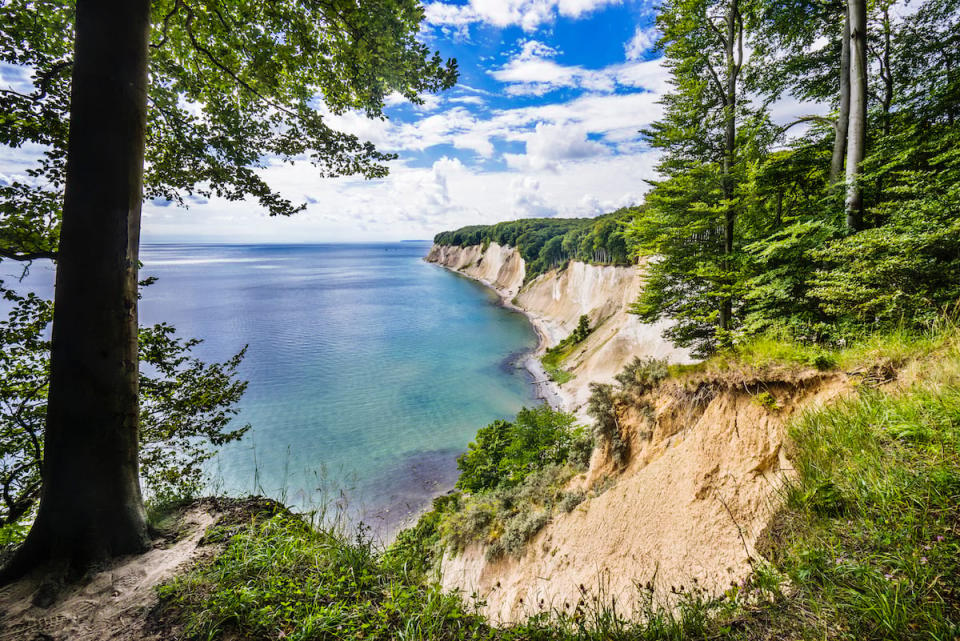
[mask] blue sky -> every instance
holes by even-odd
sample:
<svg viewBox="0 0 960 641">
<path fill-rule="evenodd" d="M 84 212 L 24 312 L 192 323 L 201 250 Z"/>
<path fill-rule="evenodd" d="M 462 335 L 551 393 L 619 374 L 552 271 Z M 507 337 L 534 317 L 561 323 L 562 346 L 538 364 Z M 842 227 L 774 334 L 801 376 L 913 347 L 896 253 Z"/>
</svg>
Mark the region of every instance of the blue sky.
<svg viewBox="0 0 960 641">
<path fill-rule="evenodd" d="M 388 97 L 387 120 L 369 120 L 356 113 L 326 116 L 334 126 L 372 141 L 382 150 L 398 154 L 388 178 L 370 181 L 357 178 L 320 179 L 308 163 L 271 163 L 261 174 L 292 200 L 309 203 L 306 211 L 289 219 L 268 219 L 256 204 L 195 199 L 187 210 L 162 202 L 147 202 L 144 207 L 143 237 L 144 241 L 246 242 L 323 242 L 422 239 L 449 228 L 533 216 L 592 216 L 640 201 L 654 172 L 657 155 L 644 144 L 638 130 L 660 117 L 659 99 L 667 89 L 667 75 L 655 50 L 654 5 L 643 0 L 468 0 L 467 2 L 427 2 L 421 38 L 445 57 L 457 58 L 461 74 L 457 87 L 440 95 L 427 95 L 423 105 L 413 105 L 397 96 Z M 37 151 L 0 149 L 0 180 L 20 175 Z M 10 69 L 0 69 L 4 82 L 16 83 Z"/>
<path fill-rule="evenodd" d="M 652 5 L 646 2 L 598 0 L 473 0 L 469 2 L 428 2 L 421 38 L 443 56 L 457 58 L 461 75 L 456 87 L 440 95 L 425 96 L 424 105 L 413 105 L 394 95 L 388 101 L 388 121 L 369 121 L 359 115 L 327 116 L 337 127 L 356 134 L 399 156 L 386 179 L 369 181 L 356 178 L 318 179 L 308 164 L 272 165 L 263 172 L 268 181 L 290 197 L 310 203 L 306 212 L 287 220 L 268 219 L 253 203 L 195 202 L 187 211 L 158 203 L 145 204 L 144 241 L 310 242 L 365 241 L 428 238 L 447 228 L 532 216 L 591 216 L 641 200 L 656 160 L 636 131 L 659 116 L 658 98 L 667 78 L 655 55 Z"/>
</svg>

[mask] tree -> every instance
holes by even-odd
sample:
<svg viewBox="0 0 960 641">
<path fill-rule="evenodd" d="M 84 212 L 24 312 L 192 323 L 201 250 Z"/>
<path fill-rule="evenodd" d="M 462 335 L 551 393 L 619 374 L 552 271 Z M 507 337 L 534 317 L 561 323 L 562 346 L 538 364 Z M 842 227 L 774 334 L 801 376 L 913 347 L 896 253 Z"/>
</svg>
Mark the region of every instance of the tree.
<svg viewBox="0 0 960 641">
<path fill-rule="evenodd" d="M 208 364 L 192 356 L 192 351 L 201 341 L 179 339 L 171 326 L 162 324 L 140 330 L 140 362 L 147 367 L 140 377 L 140 448 L 141 476 L 148 498 L 156 502 L 194 496 L 203 488 L 203 464 L 216 452 L 215 448 L 240 438 L 250 426 L 232 427 L 231 420 L 237 413 L 236 405 L 247 385 L 235 377 L 244 351 L 225 362 Z M 12 307 L 5 321 L 0 321 L 0 343 L 5 347 L 0 354 L 0 533 L 0 539 L 12 539 L 34 511 L 40 494 L 50 349 L 45 333 L 52 317 L 52 304 L 32 294 L 24 295 L 0 288 Z"/>
<path fill-rule="evenodd" d="M 742 95 L 740 80 L 744 67 L 744 20 L 739 0 L 675 0 L 664 5 L 657 19 L 673 88 L 664 98 L 664 117 L 644 131 L 652 146 L 665 151 L 658 168 L 661 177 L 647 197 L 646 207 L 625 231 L 635 253 L 659 256 L 649 264 L 645 290 L 634 310 L 649 322 L 667 315 L 680 321 L 669 330 L 671 339 L 705 353 L 730 342 L 736 322 L 739 295 L 738 272 L 741 218 L 740 193 L 750 154 L 762 147 L 768 123 L 762 114 L 751 112 Z"/>
<path fill-rule="evenodd" d="M 846 177 L 847 189 L 845 202 L 846 224 L 849 231 L 854 232 L 861 229 L 863 221 L 863 188 L 861 183 L 862 163 L 865 156 L 867 119 L 867 21 L 866 0 L 849 0 L 848 7 L 850 66 L 850 111 L 848 123 L 846 163 Z"/>
<path fill-rule="evenodd" d="M 801 101 L 828 102 L 836 107 L 836 118 L 811 115 L 803 116 L 784 127 L 811 122 L 826 122 L 831 124 L 834 133 L 829 176 L 829 184 L 835 184 L 843 174 L 846 152 L 850 102 L 850 57 L 849 14 L 845 0 L 795 0 L 787 3 L 774 0 L 759 0 L 750 15 L 754 61 L 748 82 L 755 91 L 759 91 L 770 101 L 779 99 L 786 91 Z"/>
<path fill-rule="evenodd" d="M 4 90 L 3 143 L 16 146 L 28 141 L 47 145 L 46 156 L 32 172 L 35 182 L 10 184 L 3 191 L 0 257 L 19 259 L 55 257 L 58 261 L 41 501 L 34 527 L 2 576 L 8 580 L 46 560 L 65 573 L 116 555 L 143 550 L 148 541 L 139 483 L 138 456 L 137 278 L 140 206 L 144 195 L 180 201 L 193 192 L 237 200 L 254 196 L 271 215 L 289 215 L 301 209 L 274 192 L 255 171 L 268 153 L 287 160 L 306 154 L 322 175 L 384 175 L 389 156 L 325 124 L 324 113 L 357 109 L 375 118 L 382 115 L 384 97 L 393 90 L 415 101 L 419 93 L 451 87 L 457 75 L 454 61 L 443 62 L 415 38 L 424 12 L 416 0 L 384 0 L 369 3 L 276 1 L 148 0 L 77 0 L 75 15 L 71 6 L 15 0 L 1 7 L 3 30 L 0 52 L 3 62 L 28 67 L 33 73 L 33 91 Z M 312 106 L 318 93 L 325 110 Z M 61 187 L 64 191 L 62 213 L 58 206 Z"/>
</svg>

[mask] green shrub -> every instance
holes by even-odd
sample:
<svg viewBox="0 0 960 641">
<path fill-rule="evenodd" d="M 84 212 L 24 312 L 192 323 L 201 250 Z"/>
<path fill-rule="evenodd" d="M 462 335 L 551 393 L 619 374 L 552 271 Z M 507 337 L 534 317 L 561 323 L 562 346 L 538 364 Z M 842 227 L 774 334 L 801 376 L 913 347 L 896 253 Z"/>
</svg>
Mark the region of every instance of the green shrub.
<svg viewBox="0 0 960 641">
<path fill-rule="evenodd" d="M 496 421 L 478 431 L 475 441 L 469 444 L 468 450 L 456 460 L 461 474 L 456 484 L 459 489 L 474 493 L 502 486 L 508 487 L 518 485 L 531 473 L 548 465 L 564 463 L 571 459 L 576 465 L 588 459 L 593 444 L 582 427 L 574 425 L 575 418 L 570 414 L 557 411 L 544 404 L 535 408 L 521 410 L 514 421 Z"/>
<path fill-rule="evenodd" d="M 619 396 L 611 384 L 590 383 L 591 394 L 588 401 L 587 413 L 595 420 L 594 427 L 594 434 L 597 441 L 606 444 L 610 451 L 616 464 L 621 465 L 626 462 L 629 454 L 629 445 L 622 437 L 616 411 L 616 405 Z"/>
<path fill-rule="evenodd" d="M 619 385 L 622 392 L 638 397 L 656 388 L 669 374 L 667 361 L 660 359 L 634 357 L 615 378 Z"/>
</svg>

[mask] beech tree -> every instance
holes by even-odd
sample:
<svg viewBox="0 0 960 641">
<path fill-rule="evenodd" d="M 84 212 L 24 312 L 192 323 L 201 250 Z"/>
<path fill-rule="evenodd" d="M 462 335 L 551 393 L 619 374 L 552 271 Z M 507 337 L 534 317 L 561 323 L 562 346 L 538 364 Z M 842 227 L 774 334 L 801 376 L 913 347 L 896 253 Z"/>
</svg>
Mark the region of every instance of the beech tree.
<svg viewBox="0 0 960 641">
<path fill-rule="evenodd" d="M 751 109 L 743 97 L 745 21 L 741 0 L 673 0 L 663 5 L 657 18 L 665 62 L 671 73 L 672 90 L 663 98 L 664 116 L 644 131 L 652 146 L 665 152 L 658 168 L 661 177 L 646 198 L 647 205 L 627 231 L 635 253 L 660 256 L 650 264 L 647 286 L 634 310 L 648 321 L 671 315 L 683 319 L 671 329 L 671 338 L 705 352 L 728 341 L 735 324 L 740 219 L 743 213 L 739 193 L 749 158 L 742 145 L 745 138 L 760 140 L 756 127 L 765 128 L 765 116 Z"/>
<path fill-rule="evenodd" d="M 40 506 L 30 533 L 2 574 L 7 581 L 43 563 L 63 575 L 108 558 L 145 549 L 148 539 L 138 475 L 137 275 L 141 204 L 144 196 L 184 202 L 193 194 L 256 200 L 272 215 L 289 215 L 303 209 L 274 191 L 256 171 L 270 158 L 307 158 L 322 176 L 360 174 L 369 177 L 384 176 L 390 155 L 327 125 L 325 114 L 357 109 L 369 117 L 381 117 L 385 95 L 395 91 L 416 103 L 421 92 L 450 88 L 457 77 L 455 61 L 443 62 L 416 39 L 423 12 L 417 0 L 380 0 L 358 4 L 344 0 L 154 0 L 77 0 L 73 3 L 14 0 L 0 6 L 0 60 L 29 72 L 29 86 L 2 90 L 0 142 L 14 148 L 30 142 L 45 146 L 44 155 L 26 177 L 0 189 L 0 257 L 21 260 L 55 258 L 57 273 Z"/>
<path fill-rule="evenodd" d="M 846 163 L 845 173 L 847 188 L 845 203 L 846 224 L 848 231 L 859 231 L 863 226 L 863 188 L 861 183 L 862 165 L 866 151 L 867 105 L 867 19 L 866 0 L 849 0 L 848 8 L 849 42 L 849 97 L 850 109 L 848 121 Z"/>
</svg>

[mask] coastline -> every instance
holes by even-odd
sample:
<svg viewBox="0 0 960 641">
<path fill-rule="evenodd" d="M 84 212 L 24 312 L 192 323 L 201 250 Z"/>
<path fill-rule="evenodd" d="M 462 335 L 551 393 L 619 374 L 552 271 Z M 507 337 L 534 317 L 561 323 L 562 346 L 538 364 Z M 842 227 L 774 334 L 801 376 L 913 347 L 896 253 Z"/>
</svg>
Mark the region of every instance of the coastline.
<svg viewBox="0 0 960 641">
<path fill-rule="evenodd" d="M 559 386 L 549 378 L 540 360 L 540 356 L 545 352 L 548 346 L 549 334 L 542 320 L 530 312 L 514 304 L 509 292 L 499 288 L 493 283 L 486 279 L 474 277 L 452 268 L 437 261 L 432 261 L 424 256 L 423 261 L 440 267 L 457 275 L 481 284 L 497 294 L 500 306 L 523 315 L 531 325 L 537 337 L 537 346 L 521 358 L 520 364 L 531 376 L 536 398 L 544 401 L 553 409 L 561 411 L 571 411 L 559 390 Z"/>
</svg>

